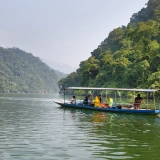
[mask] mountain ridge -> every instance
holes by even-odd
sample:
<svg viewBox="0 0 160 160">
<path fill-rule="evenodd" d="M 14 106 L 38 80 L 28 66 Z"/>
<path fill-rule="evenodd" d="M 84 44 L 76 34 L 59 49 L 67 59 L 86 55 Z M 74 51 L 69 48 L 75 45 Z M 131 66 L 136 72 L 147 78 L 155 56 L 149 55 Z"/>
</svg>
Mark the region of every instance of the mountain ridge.
<svg viewBox="0 0 160 160">
<path fill-rule="evenodd" d="M 39 57 L 35 57 L 30 53 L 28 53 L 18 48 L 6 48 L 0 47 L 0 92 L 3 93 L 54 93 L 59 91 L 57 83 L 60 78 L 64 78 L 66 75 L 60 72 L 50 68 L 50 67 L 41 61 Z"/>
<path fill-rule="evenodd" d="M 160 70 L 160 13 L 160 0 L 149 0 L 146 8 L 141 9 L 138 13 L 134 13 L 130 21 L 127 26 L 122 26 L 117 28 L 110 32 L 108 36 L 96 49 L 91 52 L 91 56 L 87 60 L 80 62 L 80 66 L 76 72 L 70 74 L 65 78 L 62 79 L 58 82 L 59 86 L 65 87 L 74 86 L 90 87 L 94 87 L 129 88 L 160 88 L 159 80 Z"/>
</svg>

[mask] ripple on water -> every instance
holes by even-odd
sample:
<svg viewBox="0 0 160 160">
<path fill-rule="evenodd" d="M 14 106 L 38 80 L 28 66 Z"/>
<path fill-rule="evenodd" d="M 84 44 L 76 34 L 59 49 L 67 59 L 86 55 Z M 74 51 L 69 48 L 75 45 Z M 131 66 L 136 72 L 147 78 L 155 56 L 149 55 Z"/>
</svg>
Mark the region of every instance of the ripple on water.
<svg viewBox="0 0 160 160">
<path fill-rule="evenodd" d="M 159 117 L 121 114 L 103 113 L 86 110 L 68 109 L 62 108 L 53 103 L 51 96 L 35 95 L 21 95 L 13 95 L 0 96 L 0 151 L 1 159 L 14 160 L 21 159 L 53 159 L 57 160 L 66 159 L 72 160 L 91 159 L 133 159 L 146 159 L 151 157 L 151 155 L 157 160 L 159 156 L 160 140 L 160 134 L 156 134 L 160 132 L 160 122 Z"/>
</svg>

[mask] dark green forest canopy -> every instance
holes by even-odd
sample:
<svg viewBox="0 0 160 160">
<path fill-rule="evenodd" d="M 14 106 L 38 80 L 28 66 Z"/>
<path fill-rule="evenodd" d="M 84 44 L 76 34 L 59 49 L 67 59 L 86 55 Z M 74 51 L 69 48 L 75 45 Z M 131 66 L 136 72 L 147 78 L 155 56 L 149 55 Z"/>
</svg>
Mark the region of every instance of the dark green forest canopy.
<svg viewBox="0 0 160 160">
<path fill-rule="evenodd" d="M 61 73 L 50 68 L 37 57 L 35 57 L 31 54 L 23 51 L 17 48 L 9 48 L 7 49 L 0 47 L 0 93 L 51 93 L 58 92 L 58 80 L 63 77 L 62 73 Z"/>
<path fill-rule="evenodd" d="M 61 79 L 58 83 L 62 88 L 71 86 L 92 87 L 114 87 L 123 88 L 121 87 L 130 88 L 160 88 L 160 0 L 149 0 L 145 8 L 138 12 L 133 14 L 127 26 L 119 27 L 110 32 L 108 37 L 92 52 L 90 57 L 86 60 L 81 62 L 77 71 L 72 73 L 65 78 Z"/>
</svg>

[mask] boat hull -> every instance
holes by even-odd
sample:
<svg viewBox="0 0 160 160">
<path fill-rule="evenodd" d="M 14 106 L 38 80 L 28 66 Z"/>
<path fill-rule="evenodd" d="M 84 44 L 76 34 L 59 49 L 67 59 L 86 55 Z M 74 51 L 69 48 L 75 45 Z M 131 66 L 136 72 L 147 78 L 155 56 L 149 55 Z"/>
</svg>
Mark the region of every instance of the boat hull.
<svg viewBox="0 0 160 160">
<path fill-rule="evenodd" d="M 115 107 L 111 108 L 99 108 L 92 106 L 85 105 L 84 107 L 84 105 L 72 104 L 64 103 L 55 101 L 55 103 L 61 106 L 71 108 L 78 108 L 85 109 L 94 110 L 106 112 L 110 112 L 121 113 L 125 113 L 140 114 L 155 115 L 159 114 L 160 112 L 160 110 L 158 109 L 154 110 L 150 109 L 142 109 L 138 110 L 134 109 L 119 109 Z"/>
</svg>

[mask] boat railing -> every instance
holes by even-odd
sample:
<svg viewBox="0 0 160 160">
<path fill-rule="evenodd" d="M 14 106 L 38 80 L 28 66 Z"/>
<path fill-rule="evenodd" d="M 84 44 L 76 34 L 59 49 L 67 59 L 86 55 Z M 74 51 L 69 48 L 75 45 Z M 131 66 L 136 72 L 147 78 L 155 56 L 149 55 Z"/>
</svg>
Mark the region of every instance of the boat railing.
<svg viewBox="0 0 160 160">
<path fill-rule="evenodd" d="M 142 103 L 144 102 L 140 103 L 136 103 L 134 102 L 132 103 L 120 102 L 116 102 L 112 104 L 112 107 L 115 107 L 120 106 L 124 108 L 135 108 L 133 107 L 137 104 L 140 104 L 140 108 L 152 109 L 156 109 L 154 104 L 150 103 Z M 160 111 L 160 104 L 158 106 Z"/>
</svg>

